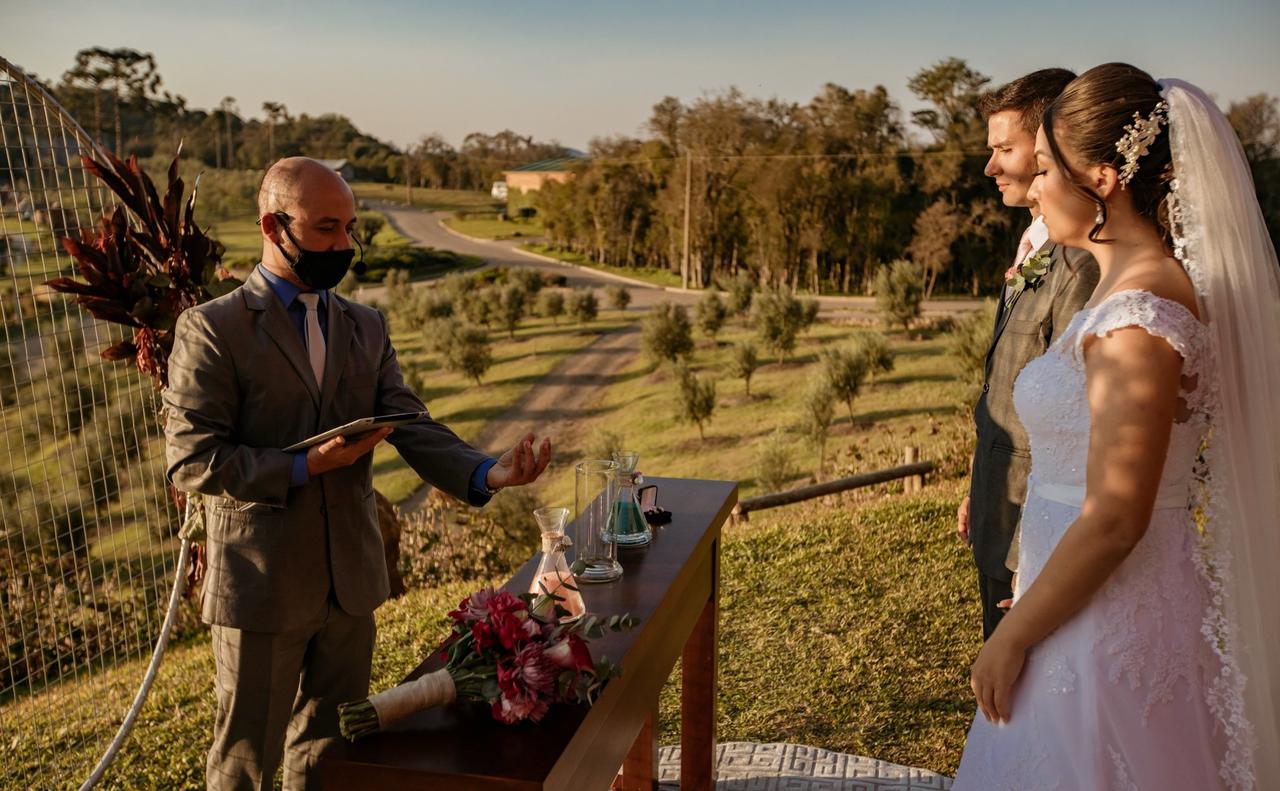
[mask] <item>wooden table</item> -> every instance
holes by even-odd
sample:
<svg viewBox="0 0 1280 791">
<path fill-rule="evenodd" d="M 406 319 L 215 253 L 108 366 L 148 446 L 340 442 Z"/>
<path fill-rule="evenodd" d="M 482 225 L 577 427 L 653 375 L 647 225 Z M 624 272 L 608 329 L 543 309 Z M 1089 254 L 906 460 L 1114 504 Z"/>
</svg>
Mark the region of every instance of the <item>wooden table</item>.
<svg viewBox="0 0 1280 791">
<path fill-rule="evenodd" d="M 718 569 L 720 531 L 737 500 L 737 483 L 669 478 L 646 478 L 659 486 L 659 504 L 673 513 L 673 523 L 656 529 L 652 545 L 619 553 L 625 575 L 615 583 L 581 586 L 588 609 L 599 614 L 632 613 L 642 622 L 630 633 L 612 634 L 592 643 L 593 654 L 621 663 L 623 676 L 610 682 L 594 706 L 554 706 L 540 724 L 502 725 L 493 720 L 485 704 L 463 702 L 413 715 L 390 730 L 349 745 L 344 754 L 321 760 L 323 789 L 497 789 L 603 791 L 611 786 L 628 790 L 656 788 L 658 693 L 682 655 L 681 748 L 681 791 L 710 791 L 714 781 Z M 524 565 L 503 588 L 516 592 L 528 590 L 537 558 Z M 443 665 L 435 655 L 406 677 L 412 680 Z"/>
</svg>

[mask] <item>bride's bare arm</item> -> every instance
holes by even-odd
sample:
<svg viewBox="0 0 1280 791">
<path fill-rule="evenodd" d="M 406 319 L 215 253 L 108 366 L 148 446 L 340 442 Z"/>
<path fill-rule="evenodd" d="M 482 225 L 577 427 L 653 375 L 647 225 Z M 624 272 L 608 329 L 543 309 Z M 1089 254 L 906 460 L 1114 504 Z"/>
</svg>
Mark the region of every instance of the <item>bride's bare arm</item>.
<svg viewBox="0 0 1280 791">
<path fill-rule="evenodd" d="M 1147 529 L 1156 498 L 1178 402 L 1182 359 L 1167 342 L 1133 326 L 1087 339 L 1085 348 L 1086 382 L 1091 418 L 1085 497 L 1080 516 L 1066 531 L 1038 576 L 999 625 L 974 664 L 972 684 L 984 714 L 990 721 L 1009 719 L 1009 695 L 1021 669 L 1026 649 L 1043 639 L 1081 609 L 1134 548 Z"/>
</svg>

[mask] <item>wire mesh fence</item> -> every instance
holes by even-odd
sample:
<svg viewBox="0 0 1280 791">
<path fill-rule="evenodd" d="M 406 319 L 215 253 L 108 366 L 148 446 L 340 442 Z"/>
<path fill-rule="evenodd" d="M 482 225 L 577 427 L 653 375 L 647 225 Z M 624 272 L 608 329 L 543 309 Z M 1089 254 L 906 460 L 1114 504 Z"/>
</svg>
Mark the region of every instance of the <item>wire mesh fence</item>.
<svg viewBox="0 0 1280 791">
<path fill-rule="evenodd" d="M 178 515 L 163 479 L 163 448 L 158 397 L 150 380 L 125 363 L 102 360 L 98 352 L 125 337 L 126 328 L 92 319 L 66 295 L 55 293 L 44 284 L 54 277 L 78 274 L 60 240 L 98 223 L 111 199 L 95 177 L 81 166 L 81 154 L 93 153 L 94 143 L 37 84 L 0 58 L 0 350 L 0 709 L 0 787 L 9 788 L 22 772 L 3 758 L 18 718 L 32 707 L 61 713 L 68 750 L 105 749 L 124 711 L 103 721 L 94 702 L 101 675 L 121 662 L 148 654 L 160 630 L 176 558 Z M 91 714 L 99 713 L 92 728 L 84 726 Z"/>
</svg>

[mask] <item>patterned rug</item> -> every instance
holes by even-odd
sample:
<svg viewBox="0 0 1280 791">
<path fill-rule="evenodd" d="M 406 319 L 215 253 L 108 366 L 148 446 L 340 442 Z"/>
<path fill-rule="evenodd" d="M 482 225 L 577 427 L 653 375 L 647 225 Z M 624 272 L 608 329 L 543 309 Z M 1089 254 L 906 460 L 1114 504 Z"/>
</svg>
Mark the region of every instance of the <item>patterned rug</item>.
<svg viewBox="0 0 1280 791">
<path fill-rule="evenodd" d="M 952 779 L 934 772 L 808 746 L 777 743 L 726 742 L 717 746 L 717 791 L 930 791 L 951 789 Z M 662 791 L 678 791 L 680 754 L 679 746 L 660 747 L 659 786 Z"/>
</svg>

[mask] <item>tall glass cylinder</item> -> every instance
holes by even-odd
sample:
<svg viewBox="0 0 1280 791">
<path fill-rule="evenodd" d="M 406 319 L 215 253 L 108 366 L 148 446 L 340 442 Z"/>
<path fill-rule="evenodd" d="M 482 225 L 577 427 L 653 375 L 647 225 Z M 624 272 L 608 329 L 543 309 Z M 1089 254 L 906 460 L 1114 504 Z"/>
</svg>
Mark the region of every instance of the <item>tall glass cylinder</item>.
<svg viewBox="0 0 1280 791">
<path fill-rule="evenodd" d="M 620 578 L 623 569 L 617 560 L 617 545 L 612 534 L 611 518 L 616 494 L 616 473 L 618 466 L 614 461 L 589 460 L 578 463 L 575 468 L 575 525 L 574 546 L 575 558 L 585 566 L 575 576 L 579 581 L 589 583 L 609 582 Z"/>
</svg>

